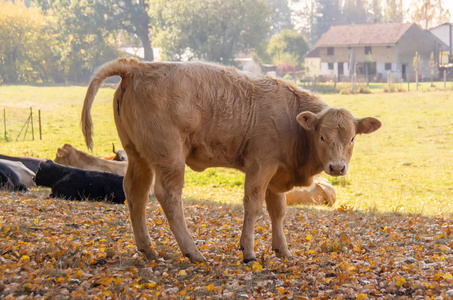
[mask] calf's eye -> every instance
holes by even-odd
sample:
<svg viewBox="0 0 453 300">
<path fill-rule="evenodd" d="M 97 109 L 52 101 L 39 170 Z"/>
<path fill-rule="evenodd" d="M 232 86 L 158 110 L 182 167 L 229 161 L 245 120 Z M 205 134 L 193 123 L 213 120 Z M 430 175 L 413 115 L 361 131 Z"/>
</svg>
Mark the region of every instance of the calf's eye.
<svg viewBox="0 0 453 300">
<path fill-rule="evenodd" d="M 351 139 L 350 144 L 352 144 L 354 143 L 355 136 Z"/>
<path fill-rule="evenodd" d="M 322 135 L 320 138 L 320 139 L 323 143 L 325 141 Z"/>
</svg>

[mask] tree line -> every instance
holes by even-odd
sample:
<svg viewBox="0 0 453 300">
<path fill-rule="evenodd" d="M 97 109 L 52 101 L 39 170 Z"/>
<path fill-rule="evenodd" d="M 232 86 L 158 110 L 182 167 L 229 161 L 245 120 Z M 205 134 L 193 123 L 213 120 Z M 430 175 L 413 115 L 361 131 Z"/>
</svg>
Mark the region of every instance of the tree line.
<svg viewBox="0 0 453 300">
<path fill-rule="evenodd" d="M 449 11 L 444 9 L 442 0 L 413 0 L 412 11 L 403 11 L 400 0 L 231 0 L 226 1 L 214 0 L 123 0 L 119 1 L 97 0 L 29 0 L 25 2 L 0 0 L 0 83 L 52 82 L 57 83 L 86 83 L 95 69 L 104 63 L 126 54 L 119 50 L 121 46 L 142 47 L 144 51 L 144 59 L 150 61 L 155 60 L 153 48 L 159 48 L 162 60 L 185 60 L 198 59 L 218 62 L 228 65 L 235 65 L 237 56 L 241 54 L 251 54 L 262 63 L 286 64 L 296 66 L 303 65 L 303 57 L 322 34 L 333 25 L 391 22 L 401 22 L 408 18 L 424 27 L 432 26 L 450 17 Z"/>
</svg>

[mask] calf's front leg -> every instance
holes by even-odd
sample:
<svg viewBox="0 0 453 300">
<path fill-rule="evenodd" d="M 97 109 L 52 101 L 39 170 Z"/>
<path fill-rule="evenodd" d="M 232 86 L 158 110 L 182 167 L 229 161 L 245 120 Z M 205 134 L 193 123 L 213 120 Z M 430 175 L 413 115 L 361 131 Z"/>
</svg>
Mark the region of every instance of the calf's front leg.
<svg viewBox="0 0 453 300">
<path fill-rule="evenodd" d="M 275 169 L 269 168 L 264 169 L 257 166 L 252 171 L 246 172 L 246 176 L 244 186 L 244 197 L 243 201 L 244 207 L 244 219 L 242 233 L 240 241 L 240 248 L 243 252 L 243 261 L 246 263 L 257 260 L 254 251 L 254 230 L 256 219 L 262 208 L 264 202 L 266 190 L 269 182 L 275 172 Z"/>
<path fill-rule="evenodd" d="M 286 211 L 286 198 L 284 193 L 274 193 L 268 189 L 266 193 L 266 206 L 268 211 L 271 218 L 272 226 L 272 248 L 275 252 L 277 257 L 283 258 L 284 257 L 290 257 L 291 255 L 288 249 L 284 231 L 283 219 L 285 215 Z"/>
</svg>

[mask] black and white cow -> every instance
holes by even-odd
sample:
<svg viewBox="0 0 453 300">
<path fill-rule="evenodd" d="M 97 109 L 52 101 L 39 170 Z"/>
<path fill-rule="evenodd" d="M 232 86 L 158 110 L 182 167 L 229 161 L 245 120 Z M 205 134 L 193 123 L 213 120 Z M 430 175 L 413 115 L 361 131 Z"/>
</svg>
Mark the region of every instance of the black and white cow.
<svg viewBox="0 0 453 300">
<path fill-rule="evenodd" d="M 0 164 L 0 188 L 8 189 L 10 191 L 27 191 L 27 189 L 25 185 L 21 183 L 17 174 L 8 165 L 1 163 Z"/>
</svg>

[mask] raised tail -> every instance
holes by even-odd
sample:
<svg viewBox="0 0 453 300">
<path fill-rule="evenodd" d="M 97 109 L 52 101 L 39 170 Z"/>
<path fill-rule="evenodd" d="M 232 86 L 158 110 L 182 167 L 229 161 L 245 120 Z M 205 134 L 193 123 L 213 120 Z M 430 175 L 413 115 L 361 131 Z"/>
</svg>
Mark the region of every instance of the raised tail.
<svg viewBox="0 0 453 300">
<path fill-rule="evenodd" d="M 106 79 L 112 76 L 121 76 L 122 80 L 129 78 L 134 68 L 141 64 L 140 62 L 134 59 L 127 59 L 121 58 L 114 61 L 107 63 L 99 68 L 92 78 L 86 94 L 83 106 L 81 120 L 82 129 L 87 147 L 91 150 L 93 147 L 93 124 L 91 114 L 91 108 L 98 90 Z"/>
</svg>

